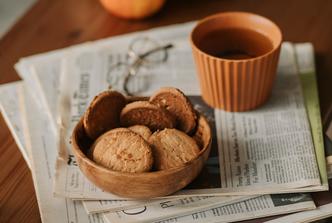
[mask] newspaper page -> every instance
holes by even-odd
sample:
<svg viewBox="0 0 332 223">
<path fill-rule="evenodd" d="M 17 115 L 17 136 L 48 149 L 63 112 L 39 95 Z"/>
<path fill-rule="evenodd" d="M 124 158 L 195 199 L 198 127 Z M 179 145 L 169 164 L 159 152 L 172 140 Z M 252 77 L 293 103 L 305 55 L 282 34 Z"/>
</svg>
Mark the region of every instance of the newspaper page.
<svg viewBox="0 0 332 223">
<path fill-rule="evenodd" d="M 3 116 L 5 121 L 9 128 L 22 155 L 28 166 L 31 170 L 30 156 L 26 148 L 26 143 L 23 134 L 23 123 L 21 118 L 17 115 L 17 111 L 20 111 L 20 103 L 17 103 L 17 101 L 20 97 L 19 96 L 18 86 L 23 84 L 20 80 L 19 82 L 15 82 L 7 84 L 1 85 L 0 90 L 0 110 Z"/>
<path fill-rule="evenodd" d="M 155 199 L 142 201 L 138 200 L 136 201 L 110 200 L 88 201 L 82 201 L 84 207 L 88 214 L 96 213 L 120 211 L 124 210 L 140 208 L 146 206 L 152 207 L 155 206 L 174 205 L 175 203 L 177 208 L 185 207 L 189 201 L 197 207 L 203 208 L 204 207 L 215 206 L 216 204 L 220 205 L 224 205 L 237 202 L 248 199 L 251 197 L 241 196 L 235 196 L 229 199 L 225 199 L 222 197 L 203 196 L 201 197 L 194 197 L 166 199 Z M 178 213 L 184 214 L 184 212 L 189 210 L 184 208 L 180 210 L 174 210 Z"/>
<path fill-rule="evenodd" d="M 88 214 L 97 213 L 107 212 L 111 212 L 128 209 L 139 208 L 137 207 L 145 206 L 147 203 L 152 204 L 158 203 L 166 201 L 172 201 L 172 199 L 157 199 L 155 200 L 144 200 L 140 201 L 140 200 L 135 201 L 135 200 L 130 201 L 122 200 L 108 200 L 88 201 L 82 201 L 83 205 L 85 209 Z M 173 200 L 177 199 L 178 198 L 174 198 Z"/>
<path fill-rule="evenodd" d="M 97 214 L 88 216 L 85 211 L 80 201 L 73 201 L 69 199 L 59 198 L 54 197 L 51 189 L 53 184 L 54 169 L 56 157 L 56 142 L 55 135 L 49 122 L 50 122 L 48 117 L 43 110 L 38 109 L 37 104 L 30 94 L 25 89 L 19 88 L 21 92 L 20 97 L 24 103 L 27 126 L 28 126 L 28 131 L 23 133 L 25 134 L 26 146 L 31 154 L 32 173 L 40 211 L 42 220 L 44 222 L 64 222 L 73 223 L 71 222 L 99 223 L 103 223 L 103 218 Z"/>
<path fill-rule="evenodd" d="M 194 198 L 185 198 L 180 200 L 180 202 L 166 202 L 159 205 L 147 205 L 139 208 L 128 210 L 124 210 L 105 214 L 105 219 L 110 222 L 124 222 L 128 223 L 133 222 L 149 222 L 158 221 L 164 219 L 168 219 L 172 217 L 196 214 L 198 212 L 203 212 L 207 211 L 214 209 L 222 208 L 226 206 L 239 204 L 240 202 L 233 203 L 228 205 L 215 203 L 216 204 L 212 203 L 208 200 L 206 200 L 205 205 L 197 205 L 191 201 Z M 273 197 L 281 197 L 284 199 L 298 199 L 302 202 L 306 201 L 300 205 L 290 205 L 291 209 L 300 210 L 297 208 L 311 209 L 315 208 L 315 206 L 309 195 L 301 194 L 296 194 L 292 196 L 290 195 L 278 195 Z M 249 199 L 243 202 L 251 202 L 259 204 L 266 203 L 270 204 L 269 208 L 273 208 L 272 203 L 275 204 L 269 195 L 267 196 L 261 196 L 257 198 Z M 210 222 L 211 219 L 205 219 L 204 222 Z M 199 197 L 199 199 L 206 199 L 206 197 Z M 182 222 L 181 217 L 179 221 Z M 216 197 L 213 198 L 217 201 Z"/>
<path fill-rule="evenodd" d="M 15 65 L 15 67 L 18 72 L 20 77 L 27 83 L 27 86 L 29 86 L 29 90 L 33 98 L 37 101 L 37 106 L 38 104 L 39 108 L 44 108 L 46 113 L 49 117 L 51 121 L 50 123 L 52 128 L 55 133 L 57 133 L 56 120 L 53 115 L 54 114 L 56 110 L 51 112 L 51 108 L 48 106 L 46 106 L 46 98 L 48 94 L 45 94 L 42 89 L 41 85 L 31 66 L 32 65 L 25 61 Z M 51 69 L 55 68 L 57 64 L 55 60 L 51 60 L 49 63 L 53 65 L 48 67 Z M 47 72 L 49 73 L 50 80 L 52 80 L 52 73 Z M 52 88 L 52 85 L 49 86 L 45 85 L 49 88 Z M 37 64 L 46 64 L 41 61 L 42 62 Z M 49 81 L 48 84 L 51 84 L 51 81 Z"/>
<path fill-rule="evenodd" d="M 192 213 L 184 216 L 170 218 L 162 220 L 168 211 L 168 209 L 172 209 L 174 207 L 159 207 L 159 211 L 151 210 L 150 211 L 148 206 L 133 210 L 120 211 L 115 213 L 104 214 L 106 222 L 110 223 L 115 222 L 121 223 L 124 222 L 128 223 L 133 222 L 147 222 L 170 223 L 185 223 L 190 222 L 203 223 L 207 222 L 211 223 L 232 222 L 245 220 L 269 216 L 300 211 L 314 209 L 315 205 L 308 194 L 283 194 L 277 195 L 264 195 L 257 198 L 253 198 L 248 200 L 228 205 Z"/>
<path fill-rule="evenodd" d="M 132 208 L 119 210 L 115 213 L 114 211 L 105 213 L 105 218 L 109 218 L 114 222 L 144 222 L 167 218 L 180 215 L 184 215 L 199 211 L 205 210 L 214 207 L 218 207 L 226 205 L 235 203 L 241 201 L 250 199 L 250 197 L 239 197 L 237 200 L 236 198 L 232 200 L 230 199 L 225 201 L 223 197 L 213 196 L 195 196 L 193 197 L 188 197 L 175 200 L 168 200 L 156 203 L 149 203 Z M 119 217 L 112 218 L 117 215 Z M 121 214 L 124 213 L 123 217 Z M 133 217 L 126 217 L 131 216 Z"/>
</svg>

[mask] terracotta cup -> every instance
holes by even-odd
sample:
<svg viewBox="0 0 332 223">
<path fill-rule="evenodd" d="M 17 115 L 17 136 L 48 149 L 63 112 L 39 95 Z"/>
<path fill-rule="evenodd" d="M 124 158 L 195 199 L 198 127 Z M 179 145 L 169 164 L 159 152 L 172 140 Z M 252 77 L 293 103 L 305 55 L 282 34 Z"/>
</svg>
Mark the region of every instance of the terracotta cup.
<svg viewBox="0 0 332 223">
<path fill-rule="evenodd" d="M 223 109 L 227 111 L 246 111 L 257 107 L 265 102 L 270 95 L 275 77 L 279 56 L 282 39 L 282 35 L 280 30 L 277 25 L 268 19 L 261 16 L 249 13 L 239 12 L 227 12 L 210 16 L 200 21 L 193 30 L 191 34 L 191 45 L 195 63 L 197 68 L 202 96 L 206 103 L 213 107 Z"/>
</svg>

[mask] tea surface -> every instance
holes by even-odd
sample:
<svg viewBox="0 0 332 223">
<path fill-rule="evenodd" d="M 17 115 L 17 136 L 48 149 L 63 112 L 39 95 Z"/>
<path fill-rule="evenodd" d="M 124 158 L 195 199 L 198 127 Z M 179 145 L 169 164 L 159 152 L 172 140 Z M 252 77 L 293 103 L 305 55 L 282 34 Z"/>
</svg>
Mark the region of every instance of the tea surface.
<svg viewBox="0 0 332 223">
<path fill-rule="evenodd" d="M 232 29 L 224 29 L 216 31 L 211 32 L 202 37 L 198 44 L 199 48 L 204 52 L 208 54 L 219 58 L 237 60 L 254 58 L 263 55 L 267 53 L 273 49 L 273 45 L 270 39 L 264 35 L 258 32 L 252 30 L 246 29 L 241 29 L 236 28 Z"/>
</svg>

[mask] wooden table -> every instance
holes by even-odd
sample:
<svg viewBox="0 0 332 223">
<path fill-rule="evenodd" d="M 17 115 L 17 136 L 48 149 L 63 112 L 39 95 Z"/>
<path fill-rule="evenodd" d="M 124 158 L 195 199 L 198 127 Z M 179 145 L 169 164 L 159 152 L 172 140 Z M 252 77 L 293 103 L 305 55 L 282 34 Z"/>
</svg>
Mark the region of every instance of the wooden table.
<svg viewBox="0 0 332 223">
<path fill-rule="evenodd" d="M 217 12 L 226 11 L 247 11 L 257 13 L 272 19 L 280 26 L 284 36 L 284 40 L 298 42 L 308 41 L 313 43 L 315 48 L 321 109 L 323 117 L 327 112 L 332 100 L 330 92 L 332 81 L 332 28 L 331 24 L 332 18 L 332 1 L 316 0 L 307 1 L 299 0 L 289 0 L 285 1 L 275 0 L 255 0 L 251 1 L 243 0 L 207 0 L 203 1 L 195 0 L 168 0 L 162 11 L 153 17 L 142 21 L 128 21 L 119 19 L 109 14 L 99 5 L 97 0 L 40 0 L 24 15 L 0 41 L 0 84 L 18 80 L 19 78 L 13 67 L 19 58 L 84 42 L 149 28 L 198 19 Z M 0 116 L 0 205 L 0 222 L 40 222 L 40 217 L 31 174 L 16 145 L 2 117 Z M 323 194 L 315 196 L 326 196 Z"/>
</svg>

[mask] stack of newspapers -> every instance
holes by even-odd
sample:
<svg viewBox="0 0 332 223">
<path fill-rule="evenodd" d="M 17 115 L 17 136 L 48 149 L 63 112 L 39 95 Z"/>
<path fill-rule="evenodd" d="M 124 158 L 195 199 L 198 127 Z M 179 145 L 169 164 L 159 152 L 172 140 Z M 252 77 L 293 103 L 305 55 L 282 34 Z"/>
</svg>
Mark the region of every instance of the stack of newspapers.
<svg viewBox="0 0 332 223">
<path fill-rule="evenodd" d="M 307 222 L 332 215 L 332 200 L 316 207 L 310 193 L 329 190 L 318 96 L 314 66 L 312 45 L 308 43 L 299 44 L 283 43 L 276 80 L 272 94 L 267 103 L 255 110 L 247 112 L 233 113 L 214 109 L 206 105 L 200 96 L 199 85 L 188 39 L 189 34 L 195 23 L 191 22 L 90 42 L 21 59 L 14 66 L 23 81 L 0 85 L 0 101 L 2 113 L 32 173 L 40 211 L 43 222 L 106 222 L 111 223 L 134 222 L 161 222 L 165 223 L 178 222 L 231 222 L 255 219 L 259 222 Z M 103 191 L 90 182 L 82 173 L 77 164 L 70 145 L 70 136 L 74 127 L 95 95 L 111 86 L 117 90 L 123 92 L 124 73 L 128 67 L 116 65 L 128 63 L 127 51 L 132 41 L 140 36 L 155 40 L 162 44 L 170 43 L 174 46 L 168 50 L 167 61 L 158 65 L 142 67 L 138 76 L 131 79 L 129 87 L 139 95 L 147 96 L 162 86 L 172 86 L 181 89 L 192 101 L 196 109 L 207 116 L 213 132 L 213 141 L 210 156 L 202 172 L 195 181 L 182 190 L 170 196 L 148 200 L 131 200 Z M 290 214 L 283 217 L 257 219 L 282 214 Z"/>
</svg>

